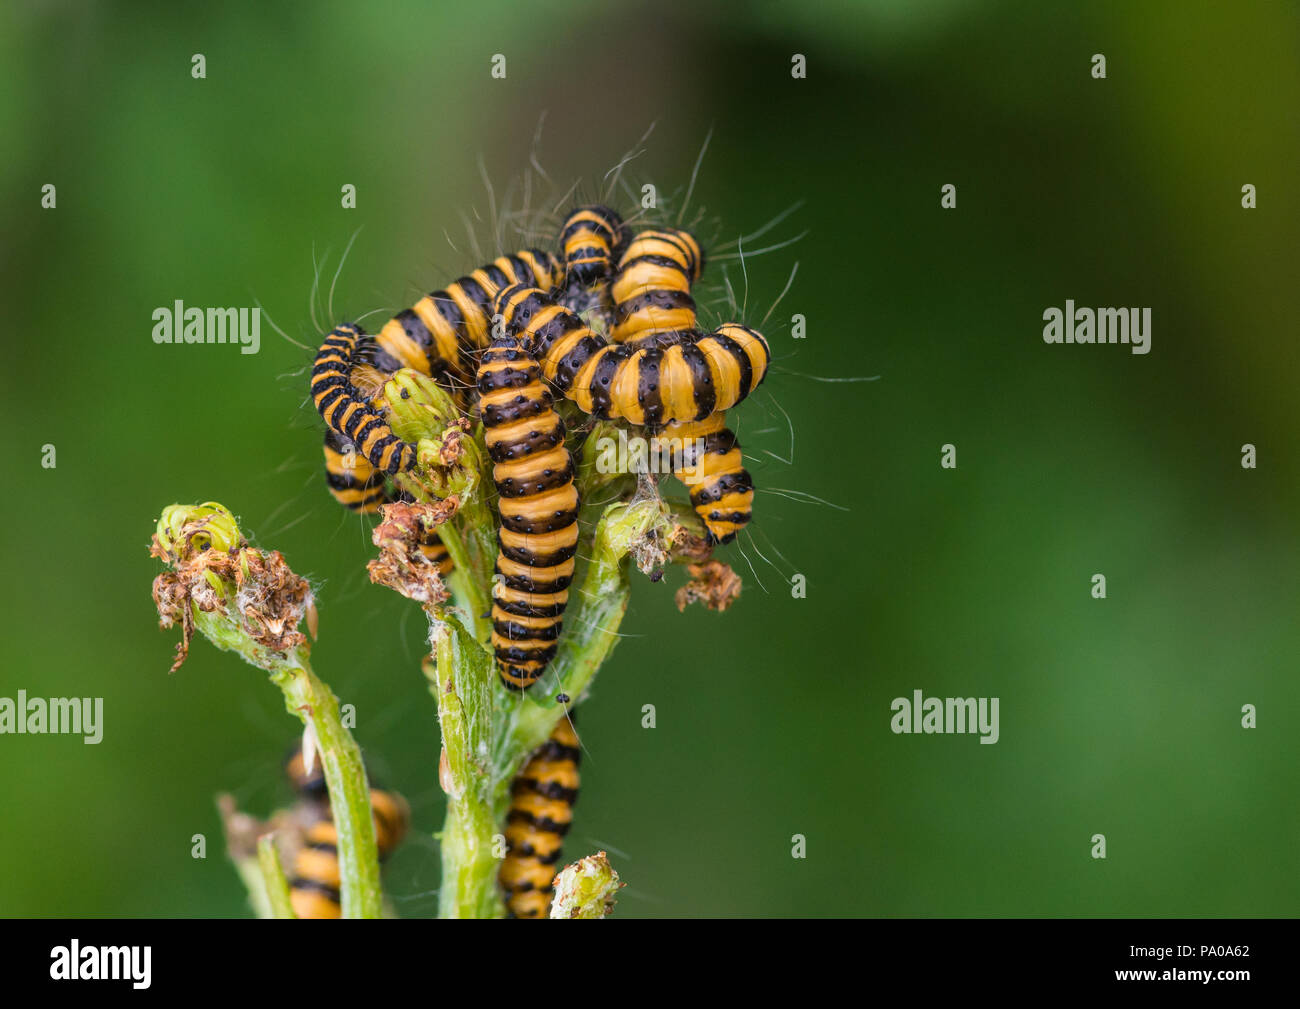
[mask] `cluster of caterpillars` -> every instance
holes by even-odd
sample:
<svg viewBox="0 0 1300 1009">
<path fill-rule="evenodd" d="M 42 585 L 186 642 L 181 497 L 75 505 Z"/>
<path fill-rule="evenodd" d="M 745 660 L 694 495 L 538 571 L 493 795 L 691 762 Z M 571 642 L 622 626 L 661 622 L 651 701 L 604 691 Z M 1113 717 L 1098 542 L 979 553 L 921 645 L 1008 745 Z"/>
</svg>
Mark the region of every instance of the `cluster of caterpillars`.
<svg viewBox="0 0 1300 1009">
<path fill-rule="evenodd" d="M 492 638 L 501 680 L 517 691 L 533 685 L 556 653 L 578 542 L 579 500 L 564 422 L 554 408 L 556 398 L 567 398 L 586 416 L 621 422 L 689 448 L 673 457 L 673 474 L 687 487 L 711 543 L 728 543 L 751 519 L 754 490 L 735 436 L 726 426 L 726 414 L 763 382 L 771 355 L 763 335 L 740 323 L 725 323 L 710 333 L 699 329 L 692 289 L 704 270 L 703 249 L 691 233 L 673 228 L 647 228 L 633 233 L 615 211 L 599 205 L 572 210 L 561 229 L 558 254 L 534 248 L 498 258 L 394 316 L 373 336 L 356 325 L 339 326 L 325 338 L 312 369 L 311 396 L 326 424 L 325 453 L 329 488 L 340 504 L 367 514 L 394 499 L 386 478 L 414 467 L 417 449 L 394 434 L 376 401 L 384 379 L 405 366 L 433 378 L 482 421 L 498 494 L 499 528 Z M 506 829 L 507 852 L 499 877 L 511 917 L 545 917 L 579 785 L 579 741 L 567 716 L 514 780 Z M 420 547 L 442 575 L 451 572 L 452 559 L 433 531 Z M 305 865 L 294 890 L 295 902 L 316 896 Z"/>
<path fill-rule="evenodd" d="M 501 521 L 493 611 L 493 644 L 502 681 L 514 690 L 535 684 L 556 652 L 578 542 L 578 497 L 564 423 L 552 405 L 561 396 L 591 417 L 616 420 L 687 448 L 673 456 L 674 475 L 687 487 L 711 543 L 728 543 L 751 520 L 754 491 L 735 436 L 726 426 L 726 412 L 747 397 L 764 379 L 771 356 L 762 334 L 740 323 L 726 323 L 709 333 L 699 329 L 691 290 L 705 268 L 703 250 L 690 232 L 672 228 L 630 229 L 613 209 L 587 205 L 570 212 L 560 232 L 558 254 L 534 248 L 501 257 L 401 311 L 372 336 L 354 324 L 339 326 L 324 339 L 311 373 L 311 395 L 326 424 L 325 453 L 329 489 L 338 501 L 356 512 L 374 512 L 394 497 L 385 479 L 415 466 L 416 449 L 393 432 L 375 401 L 385 378 L 405 366 L 429 376 L 451 391 L 465 411 L 481 417 L 492 459 Z M 433 531 L 421 545 L 426 558 L 446 575 L 453 562 Z M 505 324 L 494 337 L 494 316 Z"/>
</svg>

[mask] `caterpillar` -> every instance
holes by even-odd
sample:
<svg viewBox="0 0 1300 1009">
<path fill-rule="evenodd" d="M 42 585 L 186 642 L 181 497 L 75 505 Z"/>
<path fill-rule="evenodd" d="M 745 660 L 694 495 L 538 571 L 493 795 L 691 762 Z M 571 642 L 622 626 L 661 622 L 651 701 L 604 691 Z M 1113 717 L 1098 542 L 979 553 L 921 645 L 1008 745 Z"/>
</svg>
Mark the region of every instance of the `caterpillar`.
<svg viewBox="0 0 1300 1009">
<path fill-rule="evenodd" d="M 344 437 L 359 449 L 361 454 L 373 468 L 389 475 L 408 470 L 415 464 L 416 448 L 396 436 L 382 416 L 371 407 L 367 399 L 353 383 L 352 373 L 359 344 L 368 339 L 360 326 L 346 324 L 335 328 L 324 340 L 316 356 L 311 375 L 311 394 L 316 407 L 329 429 Z"/>
<path fill-rule="evenodd" d="M 285 766 L 291 781 L 315 819 L 306 827 L 301 845 L 295 856 L 290 884 L 290 900 L 297 918 L 340 918 L 342 913 L 336 825 L 332 821 L 323 773 L 318 766 L 310 775 L 306 772 L 300 745 L 290 756 Z M 409 807 L 399 794 L 372 787 L 370 796 L 377 848 L 381 862 L 398 846 L 409 826 Z"/>
<path fill-rule="evenodd" d="M 542 918 L 548 915 L 563 839 L 570 826 L 580 784 L 579 767 L 581 753 L 578 739 L 569 717 L 562 717 L 547 742 L 533 753 L 511 785 L 511 801 L 506 824 L 507 853 L 498 874 L 508 913 L 512 918 Z"/>
<path fill-rule="evenodd" d="M 661 338 L 680 338 L 691 333 L 696 327 L 695 303 L 690 292 L 692 284 L 700 277 L 703 267 L 703 254 L 698 242 L 687 232 L 673 229 L 663 230 L 646 230 L 637 233 L 621 257 L 611 290 L 614 307 L 614 323 L 610 336 L 615 343 L 649 342 Z"/>
<path fill-rule="evenodd" d="M 674 452 L 674 474 L 688 489 L 692 506 L 703 522 L 711 542 L 726 544 L 751 521 L 754 492 L 751 476 L 743 467 L 742 456 L 736 436 L 725 425 L 725 412 L 718 412 L 706 419 L 667 426 L 661 437 L 680 441 L 686 448 Z"/>
<path fill-rule="evenodd" d="M 413 368 L 449 386 L 464 385 L 474 372 L 471 353 L 486 346 L 491 328 L 491 307 L 494 294 L 503 287 L 521 283 L 550 290 L 560 285 L 564 275 L 563 266 L 554 254 L 538 249 L 524 249 L 512 255 L 503 256 L 423 298 L 388 321 L 375 336 L 377 347 L 371 362 L 380 372 L 390 375 L 402 367 Z"/>
<path fill-rule="evenodd" d="M 373 337 L 356 324 L 340 325 L 323 340 L 312 370 L 311 392 L 316 408 L 330 429 L 356 444 L 373 467 L 390 475 L 411 469 L 415 461 L 415 447 L 398 438 L 370 402 L 384 379 L 403 367 L 412 368 L 454 390 L 473 374 L 472 353 L 487 345 L 491 324 L 490 311 L 494 295 L 503 286 L 524 283 L 550 290 L 562 282 L 562 267 L 555 255 L 535 248 L 504 256 L 420 300 L 416 305 L 397 314 Z"/>
<path fill-rule="evenodd" d="M 324 449 L 328 486 L 333 497 L 348 509 L 363 514 L 376 514 L 383 504 L 394 500 L 385 487 L 383 472 L 374 468 L 350 441 L 328 427 L 325 434 Z M 419 547 L 425 559 L 436 567 L 440 575 L 448 575 L 454 566 L 450 553 L 434 530 L 424 532 Z M 409 500 L 409 494 L 397 494 L 398 499 Z"/>
<path fill-rule="evenodd" d="M 573 570 L 578 538 L 578 500 L 573 459 L 564 445 L 565 428 L 540 377 L 542 369 L 514 337 L 495 340 L 484 354 L 477 375 L 480 409 L 499 499 L 499 550 L 495 569 L 500 579 L 493 592 L 492 637 L 500 677 L 509 689 L 523 690 L 535 683 L 555 653 Z"/>
<path fill-rule="evenodd" d="M 624 419 L 633 425 L 657 427 L 671 423 L 700 420 L 731 408 L 748 396 L 763 380 L 771 357 L 766 341 L 758 332 L 737 323 L 725 323 L 715 333 L 694 334 L 665 346 L 640 347 L 612 345 L 594 333 L 572 312 L 555 302 L 546 292 L 517 285 L 500 291 L 494 308 L 503 318 L 508 332 L 515 331 L 541 363 L 544 377 L 584 412 L 605 419 Z"/>
<path fill-rule="evenodd" d="M 579 206 L 569 213 L 561 229 L 560 242 L 563 253 L 566 283 L 590 288 L 600 283 L 607 277 L 612 263 L 619 251 L 627 242 L 628 232 L 622 218 L 616 211 L 601 205 Z"/>
<path fill-rule="evenodd" d="M 365 514 L 374 514 L 387 499 L 383 471 L 374 468 L 352 442 L 331 428 L 326 428 L 324 440 L 324 449 L 327 482 L 331 495 L 341 504 L 350 510 Z"/>
<path fill-rule="evenodd" d="M 425 298 L 391 318 L 373 338 L 357 325 L 338 326 L 323 342 L 312 371 L 312 396 L 327 426 L 324 449 L 328 484 L 333 497 L 350 510 L 372 514 L 391 498 L 384 489 L 384 475 L 408 470 L 414 465 L 416 448 L 397 437 L 371 403 L 384 378 L 408 366 L 454 388 L 456 377 L 469 371 L 469 344 L 483 345 L 491 324 L 487 312 L 499 287 L 522 282 L 553 290 L 562 281 L 562 265 L 555 255 L 539 249 L 526 249 L 498 259 Z M 421 544 L 422 554 L 445 575 L 452 569 L 451 556 L 435 532 L 427 532 Z"/>
</svg>

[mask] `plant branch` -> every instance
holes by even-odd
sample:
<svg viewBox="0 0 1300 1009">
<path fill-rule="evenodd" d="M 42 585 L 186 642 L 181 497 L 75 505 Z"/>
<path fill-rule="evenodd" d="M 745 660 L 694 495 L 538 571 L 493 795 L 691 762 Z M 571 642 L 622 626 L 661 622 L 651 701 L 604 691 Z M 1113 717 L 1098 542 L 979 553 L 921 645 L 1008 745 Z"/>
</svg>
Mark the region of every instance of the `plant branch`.
<svg viewBox="0 0 1300 1009">
<path fill-rule="evenodd" d="M 448 797 L 446 820 L 440 835 L 443 869 L 440 897 L 440 918 L 479 918 L 502 917 L 504 910 L 495 880 L 499 863 L 493 845 L 497 822 L 491 799 L 491 781 L 482 754 L 487 754 L 491 730 L 492 690 L 496 676 L 492 655 L 477 642 L 454 616 L 431 617 L 432 660 L 425 663 L 424 670 L 437 703 L 443 742 L 439 779 Z"/>
<path fill-rule="evenodd" d="M 297 655 L 297 668 L 286 667 L 272 673 L 271 678 L 284 691 L 287 709 L 300 717 L 315 735 L 320 760 L 329 792 L 331 815 L 337 831 L 341 884 L 342 917 L 347 918 L 378 918 L 382 916 L 382 898 L 375 833 L 367 779 L 359 748 L 341 721 L 337 699 L 330 689 L 313 674 L 304 655 Z"/>
<path fill-rule="evenodd" d="M 290 898 L 289 886 L 274 841 L 274 836 L 268 833 L 259 838 L 257 859 L 263 887 L 269 903 L 270 917 L 281 919 L 291 919 L 296 918 Z"/>
<path fill-rule="evenodd" d="M 304 618 L 311 629 L 316 614 L 309 584 L 290 570 L 278 551 L 262 552 L 249 547 L 230 512 L 221 505 L 213 503 L 199 506 L 171 506 L 163 512 L 150 550 L 171 568 L 154 581 L 154 594 L 163 627 L 180 624 L 184 635 L 174 670 L 184 659 L 189 641 L 196 629 L 220 649 L 233 651 L 264 672 L 283 690 L 287 711 L 299 718 L 314 737 L 329 792 L 333 819 L 337 829 L 343 917 L 380 918 L 382 901 L 376 844 L 367 780 L 359 748 L 340 720 L 337 697 L 311 671 L 307 638 L 296 628 Z"/>
</svg>

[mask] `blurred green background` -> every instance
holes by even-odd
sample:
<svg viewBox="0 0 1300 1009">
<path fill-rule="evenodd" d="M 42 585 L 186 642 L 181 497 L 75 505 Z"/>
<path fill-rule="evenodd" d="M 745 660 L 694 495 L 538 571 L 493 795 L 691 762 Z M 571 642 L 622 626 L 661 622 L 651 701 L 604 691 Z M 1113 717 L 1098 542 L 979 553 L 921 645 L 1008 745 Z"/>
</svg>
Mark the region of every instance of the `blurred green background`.
<svg viewBox="0 0 1300 1009">
<path fill-rule="evenodd" d="M 157 631 L 146 544 L 163 504 L 217 498 L 320 587 L 316 669 L 357 712 L 371 771 L 411 799 L 419 834 L 389 864 L 388 885 L 404 917 L 432 914 L 439 872 L 430 832 L 441 823 L 435 714 L 418 669 L 425 627 L 417 610 L 367 581 L 368 531 L 327 497 L 320 471 L 320 426 L 305 396 L 310 353 L 263 327 L 261 353 L 152 343 L 155 306 L 260 306 L 295 340 L 312 345 L 313 255 L 327 284 L 352 233 L 362 228 L 338 279 L 332 320 L 386 316 L 477 264 L 461 219 L 493 253 L 482 165 L 499 195 L 526 171 L 540 114 L 547 112 L 536 154 L 560 193 L 580 178 L 587 196 L 652 123 L 658 125 L 627 177 L 680 195 L 705 136 L 714 130 L 693 196 L 715 249 L 805 201 L 763 239 L 806 238 L 747 263 L 746 322 L 760 322 L 798 261 L 795 283 L 766 325 L 777 362 L 762 390 L 734 414 L 759 487 L 753 536 L 726 551 L 746 589 L 729 612 L 675 611 L 672 588 L 638 578 L 623 640 L 582 712 L 585 782 L 567 855 L 607 848 L 626 881 L 619 916 L 1295 915 L 1298 907 L 1297 704 L 1297 502 L 1300 498 L 1296 253 L 1300 25 L 1293 5 L 895 3 L 789 3 L 701 9 L 683 4 L 6 4 L 0 18 L 0 251 L 8 332 L 4 372 L 3 695 L 103 696 L 106 726 L 100 746 L 61 736 L 0 736 L 0 915 L 244 916 L 247 905 L 223 850 L 213 794 L 227 789 L 258 814 L 289 799 L 278 765 L 296 727 L 263 675 L 199 641 L 177 675 L 166 675 L 176 634 Z M 890 701 L 920 688 L 928 695 L 1000 697 L 1001 740 L 891 734 Z M 1153 350 L 1043 345 L 1043 309 L 1079 304 L 1152 307 Z M 710 317 L 728 314 L 719 259 L 708 270 Z M 940 469 L 941 444 L 957 445 L 958 469 Z M 1093 572 L 1108 576 L 1108 599 L 1089 597 Z M 1108 859 L 1088 857 L 1093 833 L 1107 835 Z M 357 185 L 358 209 L 339 208 L 342 184 Z M 958 186 L 957 210 L 939 209 L 944 183 Z M 191 859 L 192 834 L 208 835 L 208 859 Z M 489 78 L 492 54 L 507 55 L 508 78 Z M 791 54 L 807 56 L 808 79 L 790 78 Z M 807 599 L 791 599 L 788 577 L 806 575 Z M 1258 446 L 1258 469 L 1240 467 L 1244 442 Z M 43 184 L 57 185 L 57 210 L 40 209 Z M 1258 706 L 1258 729 L 1239 726 L 1244 703 Z M 191 54 L 206 55 L 207 79 L 190 78 Z M 1244 183 L 1258 187 L 1258 210 L 1241 209 Z M 874 383 L 824 383 L 812 377 L 878 376 Z M 806 340 L 790 338 L 794 312 L 808 317 Z M 791 858 L 791 835 L 807 836 L 807 859 Z M 1090 77 L 1095 52 L 1107 56 L 1107 80 Z M 646 703 L 657 705 L 657 729 L 639 727 Z M 57 469 L 40 468 L 45 443 L 57 446 Z M 733 259 L 726 274 L 741 297 L 746 281 Z"/>
</svg>

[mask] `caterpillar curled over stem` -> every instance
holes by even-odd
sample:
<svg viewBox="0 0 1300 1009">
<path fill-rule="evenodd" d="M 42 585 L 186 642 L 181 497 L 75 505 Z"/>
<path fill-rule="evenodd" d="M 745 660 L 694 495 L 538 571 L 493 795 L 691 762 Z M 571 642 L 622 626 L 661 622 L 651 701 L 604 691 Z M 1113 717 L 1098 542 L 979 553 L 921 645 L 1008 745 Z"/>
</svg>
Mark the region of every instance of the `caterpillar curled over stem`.
<svg viewBox="0 0 1300 1009">
<path fill-rule="evenodd" d="M 312 368 L 311 395 L 329 430 L 355 444 L 373 467 L 389 475 L 409 470 L 416 460 L 416 447 L 399 439 L 371 404 L 372 396 L 362 387 L 376 389 L 403 366 L 414 369 L 454 392 L 463 389 L 475 372 L 474 354 L 488 344 L 493 299 L 501 287 L 522 283 L 553 291 L 563 280 L 563 267 L 555 255 L 536 248 L 501 257 L 424 298 L 388 321 L 374 337 L 356 324 L 342 324 L 325 337 Z"/>
<path fill-rule="evenodd" d="M 337 327 L 326 337 L 316 356 L 311 375 L 311 393 L 315 406 L 329 429 L 345 438 L 357 448 L 372 467 L 389 475 L 410 470 L 415 464 L 416 448 L 393 433 L 383 416 L 373 409 L 351 380 L 359 346 L 368 337 L 359 325 L 346 324 Z"/>
<path fill-rule="evenodd" d="M 410 500 L 410 496 L 404 493 L 391 495 L 385 485 L 385 474 L 371 465 L 352 442 L 327 427 L 324 439 L 324 447 L 327 481 L 331 495 L 346 508 L 360 514 L 378 514 L 383 504 L 398 500 Z M 435 530 L 424 530 L 418 545 L 426 561 L 435 566 L 440 575 L 448 575 L 453 568 L 453 562 L 449 551 Z"/>
<path fill-rule="evenodd" d="M 526 249 L 499 258 L 423 298 L 388 321 L 375 336 L 376 350 L 370 363 L 387 376 L 406 366 L 422 372 L 454 391 L 465 388 L 475 372 L 473 354 L 487 346 L 491 329 L 492 299 L 501 288 L 515 284 L 527 284 L 547 290 L 554 290 L 564 279 L 564 267 L 554 254 L 540 249 Z"/>
</svg>

